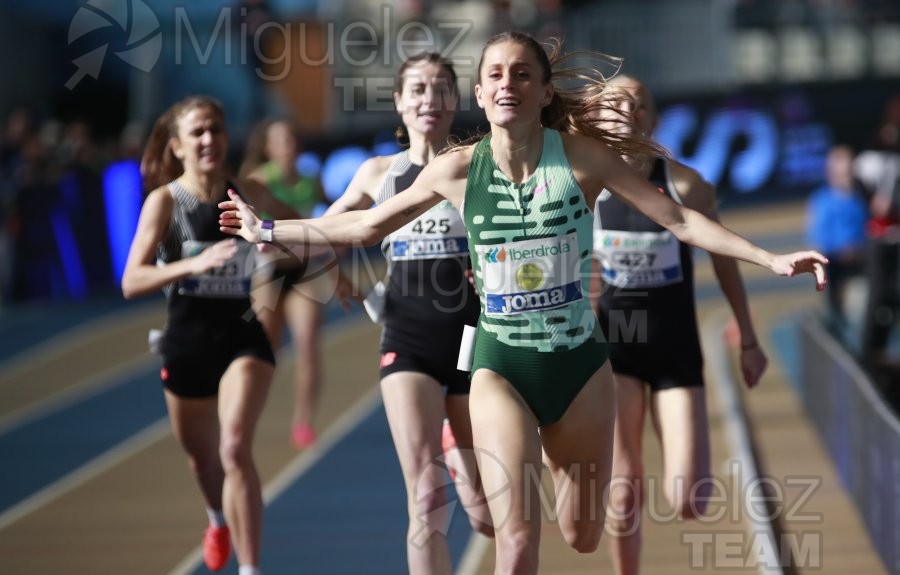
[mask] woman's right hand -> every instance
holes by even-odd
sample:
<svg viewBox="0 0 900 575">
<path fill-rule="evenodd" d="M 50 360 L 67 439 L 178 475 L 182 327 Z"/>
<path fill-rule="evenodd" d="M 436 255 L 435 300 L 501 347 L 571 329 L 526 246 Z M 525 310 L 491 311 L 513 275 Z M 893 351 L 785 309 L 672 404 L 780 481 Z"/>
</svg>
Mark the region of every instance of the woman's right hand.
<svg viewBox="0 0 900 575">
<path fill-rule="evenodd" d="M 205 273 L 212 269 L 221 267 L 237 253 L 237 241 L 234 239 L 226 239 L 206 248 L 192 260 L 192 273 L 197 275 Z"/>
</svg>

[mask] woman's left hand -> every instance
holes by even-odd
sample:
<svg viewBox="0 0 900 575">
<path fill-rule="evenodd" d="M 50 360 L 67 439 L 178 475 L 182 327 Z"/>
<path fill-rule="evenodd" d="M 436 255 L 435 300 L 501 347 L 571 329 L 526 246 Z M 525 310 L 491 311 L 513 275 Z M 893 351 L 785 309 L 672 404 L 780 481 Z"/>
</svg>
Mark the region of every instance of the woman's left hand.
<svg viewBox="0 0 900 575">
<path fill-rule="evenodd" d="M 765 354 L 758 344 L 756 344 L 746 347 L 742 344 L 740 358 L 741 370 L 746 386 L 751 389 L 755 388 L 759 382 L 768 365 L 768 360 Z"/>
<path fill-rule="evenodd" d="M 219 218 L 220 230 L 227 234 L 240 236 L 249 242 L 256 244 L 260 243 L 260 228 L 261 220 L 249 205 L 245 203 L 234 190 L 228 190 L 228 194 L 231 200 L 221 202 L 217 205 L 222 211 Z"/>
<path fill-rule="evenodd" d="M 827 283 L 825 275 L 825 270 L 824 266 L 828 263 L 828 259 L 820 253 L 815 251 L 803 251 L 789 254 L 779 255 L 775 256 L 771 264 L 771 269 L 777 274 L 791 277 L 803 273 L 811 273 L 815 275 L 817 292 L 824 290 Z"/>
<path fill-rule="evenodd" d="M 350 311 L 354 300 L 357 304 L 362 305 L 363 298 L 359 291 L 351 280 L 339 268 L 337 280 L 335 287 L 335 296 L 345 312 Z"/>
</svg>

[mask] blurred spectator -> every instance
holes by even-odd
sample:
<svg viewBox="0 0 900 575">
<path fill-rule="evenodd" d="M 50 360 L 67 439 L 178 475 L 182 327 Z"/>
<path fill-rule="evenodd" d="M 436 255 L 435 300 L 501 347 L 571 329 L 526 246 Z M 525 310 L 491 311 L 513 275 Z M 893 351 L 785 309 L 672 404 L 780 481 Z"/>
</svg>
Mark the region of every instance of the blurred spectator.
<svg viewBox="0 0 900 575">
<path fill-rule="evenodd" d="M 897 321 L 897 313 L 900 308 L 900 248 L 900 161 L 900 93 L 888 103 L 872 149 L 862 152 L 855 161 L 855 174 L 862 183 L 869 199 L 870 219 L 867 226 L 870 240 L 866 264 L 866 274 L 870 283 L 870 287 L 863 327 L 862 342 L 863 359 L 869 366 L 882 364 L 886 359 L 885 354 L 892 329 Z"/>
<path fill-rule="evenodd" d="M 58 162 L 65 168 L 77 168 L 95 172 L 99 171 L 100 164 L 96 146 L 94 142 L 91 126 L 85 120 L 74 120 L 65 127 L 63 139 L 59 144 L 58 155 Z"/>
<path fill-rule="evenodd" d="M 828 303 L 832 318 L 840 321 L 844 320 L 843 307 L 843 291 L 847 279 L 861 272 L 866 240 L 865 228 L 868 214 L 865 202 L 854 185 L 853 172 L 853 152 L 848 146 L 835 146 L 828 153 L 826 165 L 826 183 L 812 194 L 807 209 L 807 239 L 811 247 L 825 254 L 830 260 L 826 270 L 828 277 Z"/>
<path fill-rule="evenodd" d="M 72 296 L 79 297 L 86 295 L 85 290 L 94 292 L 110 286 L 113 280 L 104 215 L 106 211 L 103 197 L 102 168 L 108 160 L 99 153 L 90 124 L 82 120 L 74 120 L 67 125 L 57 153 L 57 160 L 63 171 L 60 180 L 60 205 L 55 208 L 61 211 L 58 217 L 67 222 L 77 243 L 63 256 L 70 258 L 67 269 L 76 271 L 83 278 L 84 287 L 76 287 Z M 70 291 L 74 285 L 70 276 Z"/>
<path fill-rule="evenodd" d="M 116 158 L 122 160 L 127 159 L 140 160 L 145 140 L 145 127 L 139 122 L 131 122 L 124 127 L 119 137 Z"/>
<path fill-rule="evenodd" d="M 19 160 L 22 148 L 27 138 L 33 131 L 33 121 L 30 113 L 25 107 L 20 107 L 13 110 L 8 116 L 4 135 L 0 144 L 0 169 L 6 179 L 15 169 L 14 164 Z"/>
<path fill-rule="evenodd" d="M 22 295 L 20 267 L 22 263 L 21 252 L 22 215 L 21 211 L 20 184 L 24 159 L 23 151 L 27 141 L 33 136 L 33 122 L 31 114 L 26 108 L 21 107 L 13 110 L 8 116 L 3 136 L 0 140 L 0 303 L 5 305 Z"/>
<path fill-rule="evenodd" d="M 21 161 L 13 177 L 21 226 L 14 245 L 16 256 L 12 296 L 14 300 L 22 301 L 28 298 L 63 297 L 65 283 L 53 233 L 52 210 L 59 203 L 58 186 L 58 172 L 40 138 L 37 134 L 31 133 L 23 143 Z"/>
</svg>

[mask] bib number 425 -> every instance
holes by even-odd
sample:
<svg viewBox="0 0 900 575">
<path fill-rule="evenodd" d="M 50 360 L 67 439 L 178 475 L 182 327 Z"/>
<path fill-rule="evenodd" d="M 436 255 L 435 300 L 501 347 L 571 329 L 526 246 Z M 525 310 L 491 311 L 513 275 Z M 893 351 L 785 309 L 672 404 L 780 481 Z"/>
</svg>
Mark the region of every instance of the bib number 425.
<svg viewBox="0 0 900 575">
<path fill-rule="evenodd" d="M 438 220 L 429 219 L 417 221 L 412 229 L 413 232 L 419 234 L 447 234 L 450 230 L 450 220 L 447 218 L 442 218 Z"/>
</svg>

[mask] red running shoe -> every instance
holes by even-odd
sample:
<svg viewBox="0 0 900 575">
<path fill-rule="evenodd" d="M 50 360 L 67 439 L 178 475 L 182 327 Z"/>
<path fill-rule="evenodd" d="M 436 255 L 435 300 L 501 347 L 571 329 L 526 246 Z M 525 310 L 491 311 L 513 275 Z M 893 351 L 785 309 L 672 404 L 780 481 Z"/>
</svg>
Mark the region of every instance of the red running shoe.
<svg viewBox="0 0 900 575">
<path fill-rule="evenodd" d="M 204 533 L 203 546 L 203 555 L 204 561 L 208 569 L 212 571 L 218 571 L 224 568 L 228 562 L 231 549 L 229 528 L 227 526 L 217 527 L 209 525 Z"/>
</svg>

